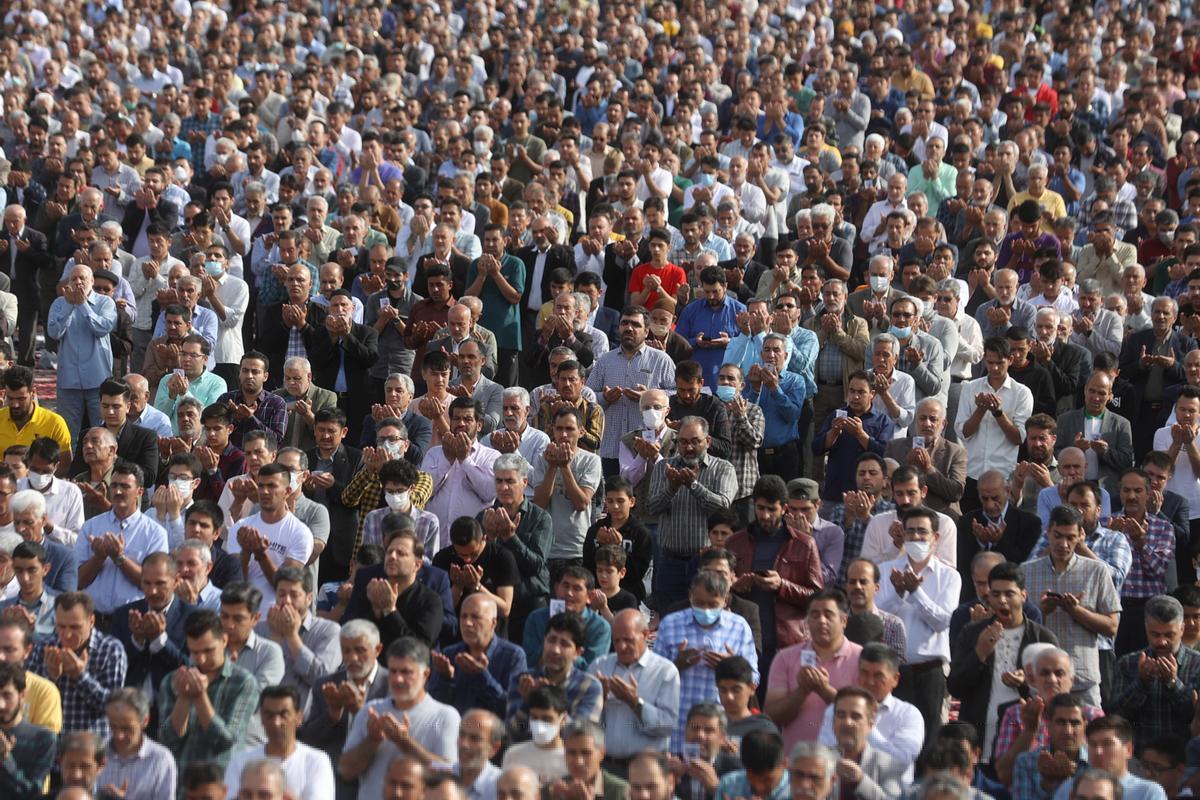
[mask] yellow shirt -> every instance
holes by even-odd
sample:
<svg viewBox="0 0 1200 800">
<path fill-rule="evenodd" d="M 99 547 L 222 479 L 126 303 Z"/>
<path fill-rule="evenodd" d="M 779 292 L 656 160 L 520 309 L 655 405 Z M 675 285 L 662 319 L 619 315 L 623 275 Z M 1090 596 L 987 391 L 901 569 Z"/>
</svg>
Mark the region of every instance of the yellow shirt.
<svg viewBox="0 0 1200 800">
<path fill-rule="evenodd" d="M 934 87 L 930 76 L 915 67 L 907 78 L 896 72 L 891 75 L 891 85 L 903 93 L 913 90 L 917 92 L 921 100 L 928 100 L 934 98 Z"/>
<path fill-rule="evenodd" d="M 1064 200 L 1060 194 L 1046 188 L 1039 198 L 1033 198 L 1027 191 L 1016 194 L 1011 198 L 1008 208 L 1010 215 L 1019 204 L 1028 200 L 1033 200 L 1038 203 L 1042 211 L 1049 212 L 1051 218 L 1056 220 L 1066 217 L 1067 213 Z M 1040 232 L 1054 234 L 1054 226 L 1042 218 L 1040 225 Z"/>
<path fill-rule="evenodd" d="M 28 422 L 19 430 L 11 418 L 11 413 L 8 407 L 0 408 L 0 455 L 9 447 L 15 445 L 30 445 L 35 438 L 46 437 L 54 439 L 59 445 L 62 453 L 71 454 L 71 434 L 63 418 L 56 413 L 38 404 Z"/>
<path fill-rule="evenodd" d="M 26 675 L 26 707 L 23 711 L 23 718 L 32 724 L 47 728 L 57 735 L 62 731 L 63 722 L 61 696 L 56 686 L 47 679 L 27 670 Z"/>
</svg>

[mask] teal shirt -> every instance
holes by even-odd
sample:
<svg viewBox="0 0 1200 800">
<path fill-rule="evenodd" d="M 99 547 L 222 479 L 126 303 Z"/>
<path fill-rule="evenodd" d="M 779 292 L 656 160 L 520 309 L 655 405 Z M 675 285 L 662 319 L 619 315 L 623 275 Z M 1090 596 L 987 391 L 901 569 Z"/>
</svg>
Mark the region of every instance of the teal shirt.
<svg viewBox="0 0 1200 800">
<path fill-rule="evenodd" d="M 926 178 L 923 169 L 923 164 L 918 164 L 910 169 L 908 176 L 908 193 L 921 192 L 927 197 L 929 207 L 928 211 L 929 217 L 936 217 L 941 202 L 956 195 L 957 169 L 951 165 L 944 162 L 940 164 L 937 179 L 931 181 Z"/>
<path fill-rule="evenodd" d="M 174 398 L 170 396 L 168 383 L 173 373 L 166 373 L 159 383 L 153 406 L 170 418 L 174 433 L 178 434 L 179 431 L 176 414 L 180 402 L 186 397 L 193 397 L 201 403 L 202 407 L 206 407 L 216 402 L 229 389 L 225 380 L 206 370 L 198 379 L 189 381 L 189 386 L 186 392 Z"/>
<path fill-rule="evenodd" d="M 722 777 L 714 794 L 714 800 L 733 800 L 737 798 L 747 798 L 755 795 L 748 782 L 745 769 L 741 769 L 726 774 Z M 790 800 L 790 782 L 788 772 L 784 768 L 778 783 L 763 800 Z"/>
<path fill-rule="evenodd" d="M 479 324 L 495 334 L 497 349 L 521 350 L 521 320 L 520 303 L 510 303 L 501 293 L 494 280 L 487 278 L 484 282 L 479 294 L 483 307 Z M 523 294 L 526 281 L 526 271 L 524 262 L 519 258 L 506 253 L 500 260 L 501 266 L 501 274 L 518 293 Z M 478 258 L 468 268 L 466 283 L 469 287 L 474 282 L 478 274 Z"/>
<path fill-rule="evenodd" d="M 594 661 L 611 650 L 611 626 L 604 618 L 590 608 L 586 608 L 582 615 L 585 628 L 585 652 L 577 659 L 575 667 L 580 670 L 584 670 Z M 527 618 L 523 636 L 523 645 L 529 665 L 539 665 L 549 618 L 549 607 L 544 607 L 532 612 Z"/>
</svg>

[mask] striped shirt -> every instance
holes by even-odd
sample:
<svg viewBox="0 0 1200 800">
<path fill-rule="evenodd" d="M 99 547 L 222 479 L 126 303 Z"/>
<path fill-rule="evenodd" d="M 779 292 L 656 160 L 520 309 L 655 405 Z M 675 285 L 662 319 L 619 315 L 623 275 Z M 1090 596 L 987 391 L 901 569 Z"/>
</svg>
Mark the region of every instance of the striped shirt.
<svg viewBox="0 0 1200 800">
<path fill-rule="evenodd" d="M 604 387 L 633 388 L 640 385 L 653 389 L 661 389 L 670 393 L 675 390 L 675 364 L 665 352 L 643 344 L 630 358 L 619 345 L 595 361 L 589 374 L 587 384 L 595 393 L 598 401 L 605 414 L 605 423 L 599 451 L 602 458 L 618 458 L 619 441 L 623 435 L 642 426 L 642 415 L 639 403 L 624 396 L 610 406 L 603 396 Z"/>
<path fill-rule="evenodd" d="M 652 472 L 647 513 L 651 518 L 658 517 L 658 543 L 666 553 L 678 556 L 690 556 L 707 543 L 707 518 L 713 511 L 728 509 L 736 496 L 738 488 L 736 475 L 733 467 L 728 461 L 706 454 L 700 464 L 697 479 L 689 486 L 672 487 L 667 478 L 666 465 L 678 468 L 686 466 L 681 457 L 662 459 L 656 463 Z"/>
<path fill-rule="evenodd" d="M 608 756 L 616 758 L 629 758 L 647 749 L 665 751 L 679 719 L 680 677 L 675 665 L 669 660 L 647 649 L 636 662 L 628 666 L 620 664 L 615 653 L 606 654 L 591 665 L 589 672 L 594 676 L 619 677 L 626 681 L 636 678 L 641 707 L 636 709 L 610 696 L 604 706 L 601 718 L 608 744 Z"/>
<path fill-rule="evenodd" d="M 154 741 L 147 735 L 143 735 L 141 744 L 136 753 L 128 757 L 121 756 L 109 744 L 105 765 L 95 784 L 99 786 L 116 786 L 129 785 L 124 794 L 125 800 L 162 800 L 174 797 L 176 790 L 177 770 L 174 757 L 168 749 Z"/>
</svg>

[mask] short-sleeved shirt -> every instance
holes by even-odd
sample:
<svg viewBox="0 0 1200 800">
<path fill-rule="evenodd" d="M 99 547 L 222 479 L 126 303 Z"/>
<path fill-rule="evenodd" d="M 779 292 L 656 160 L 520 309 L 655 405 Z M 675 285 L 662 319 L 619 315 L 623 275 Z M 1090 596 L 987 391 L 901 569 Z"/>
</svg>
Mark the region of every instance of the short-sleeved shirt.
<svg viewBox="0 0 1200 800">
<path fill-rule="evenodd" d="M 255 528 L 269 540 L 268 553 L 277 567 L 281 566 L 285 560 L 290 559 L 305 565 L 312 553 L 314 542 L 313 534 L 295 515 L 289 512 L 279 522 L 267 523 L 259 513 L 241 520 L 231 529 L 227 549 L 231 555 L 237 555 L 241 552 L 236 533 L 242 526 Z M 266 578 L 257 560 L 251 558 L 247 574 L 248 582 L 257 587 L 263 592 L 262 608 L 267 608 L 275 603 L 275 590 Z"/>
<path fill-rule="evenodd" d="M 790 692 L 795 691 L 799 685 L 799 672 L 803 665 L 804 652 L 810 653 L 815 660 L 813 665 L 823 667 L 829 673 L 830 685 L 837 689 L 854 684 L 857 678 L 859 655 L 863 647 L 845 638 L 842 645 L 830 660 L 823 660 L 817 655 L 810 643 L 795 645 L 780 650 L 771 664 L 767 689 L 785 689 Z M 827 704 L 817 693 L 809 693 L 799 708 L 795 717 L 783 728 L 782 733 L 786 752 L 798 741 L 815 741 L 819 733 Z"/>
<path fill-rule="evenodd" d="M 1026 590 L 1030 599 L 1036 603 L 1044 591 L 1075 595 L 1083 606 L 1097 613 L 1106 614 L 1121 611 L 1120 598 L 1115 588 L 1107 565 L 1100 560 L 1074 555 L 1067 566 L 1061 573 L 1055 571 L 1048 555 L 1025 564 Z M 1057 608 L 1045 617 L 1043 623 L 1058 639 L 1061 647 L 1070 654 L 1075 671 L 1075 690 L 1083 690 L 1097 685 L 1100 679 L 1098 651 L 1100 635 L 1087 630 L 1070 618 L 1065 610 Z"/>
<path fill-rule="evenodd" d="M 427 695 L 419 703 L 404 712 L 397 710 L 390 698 L 371 701 L 355 716 L 346 738 L 343 752 L 350 752 L 367 738 L 368 709 L 373 709 L 377 714 L 393 716 L 398 719 L 407 718 L 411 737 L 436 758 L 447 763 L 457 763 L 457 742 L 460 720 L 459 712 L 452 707 L 439 702 Z M 358 800 L 376 800 L 383 795 L 384 778 L 391 761 L 401 753 L 397 745 L 386 739 L 380 745 L 371 764 L 359 779 Z"/>
<path fill-rule="evenodd" d="M 71 435 L 64 418 L 55 412 L 40 405 L 36 405 L 30 418 L 22 428 L 18 429 L 12 419 L 10 407 L 0 408 L 0 452 L 14 445 L 30 445 L 35 438 L 48 437 L 56 441 L 63 452 L 71 453 Z"/>
<path fill-rule="evenodd" d="M 562 478 L 560 474 L 555 476 L 555 486 L 550 498 L 548 511 L 551 515 L 554 538 L 548 559 L 566 559 L 581 558 L 583 554 L 583 545 L 591 520 L 591 506 L 587 507 L 581 511 L 577 510 L 564 493 Z M 570 463 L 569 468 L 581 488 L 596 490 L 603 479 L 600 456 L 578 449 Z M 543 459 L 536 465 L 529 484 L 536 489 L 542 482 L 546 473 L 546 463 Z"/>
<path fill-rule="evenodd" d="M 662 289 L 648 296 L 642 306 L 652 310 L 656 303 L 665 297 L 673 299 L 679 286 L 687 281 L 687 276 L 682 268 L 669 262 L 661 269 L 655 268 L 651 263 L 646 262 L 635 268 L 630 277 L 629 290 L 630 294 L 644 291 L 644 283 L 647 276 L 653 275 L 659 277 Z"/>
<path fill-rule="evenodd" d="M 514 557 L 509 550 L 488 543 L 473 563 L 483 570 L 482 587 L 493 593 L 504 587 L 513 588 L 515 598 L 515 588 L 522 580 Z M 460 567 L 465 563 L 453 546 L 447 546 L 435 554 L 432 560 L 432 565 L 449 573 L 453 564 Z M 506 632 L 506 620 L 502 618 L 499 622 L 498 632 L 503 636 Z M 468 597 L 471 593 L 464 591 L 461 599 Z"/>
</svg>

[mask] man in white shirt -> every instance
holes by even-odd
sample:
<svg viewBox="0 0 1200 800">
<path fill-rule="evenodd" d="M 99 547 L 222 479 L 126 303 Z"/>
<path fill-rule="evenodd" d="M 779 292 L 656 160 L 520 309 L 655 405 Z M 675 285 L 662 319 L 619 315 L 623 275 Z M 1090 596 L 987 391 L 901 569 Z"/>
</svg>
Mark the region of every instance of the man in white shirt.
<svg viewBox="0 0 1200 800">
<path fill-rule="evenodd" d="M 1186 499 L 1193 528 L 1200 517 L 1200 447 L 1200 388 L 1185 384 L 1181 389 L 1175 404 L 1175 424 L 1158 429 L 1154 437 L 1154 450 L 1166 452 L 1175 464 L 1175 468 L 1166 488 Z"/>
<path fill-rule="evenodd" d="M 242 520 L 227 545 L 227 552 L 240 558 L 245 579 L 262 592 L 264 605 L 269 607 L 275 604 L 274 575 L 279 567 L 290 566 L 303 569 L 312 554 L 314 540 L 311 530 L 288 510 L 287 499 L 290 492 L 291 469 L 277 463 L 263 464 L 259 471 L 257 480 L 258 488 L 259 512 Z"/>
<path fill-rule="evenodd" d="M 1025 436 L 1025 424 L 1033 410 L 1033 397 L 1029 389 L 1009 376 L 1010 348 L 1008 340 L 993 336 L 984 341 L 984 359 L 988 375 L 963 384 L 955 421 L 955 430 L 968 455 L 967 478 L 962 503 L 963 514 L 978 507 L 977 481 L 984 472 L 994 469 L 1009 475 L 1016 466 L 1019 447 Z"/>
<path fill-rule="evenodd" d="M 448 531 L 452 522 L 460 516 L 475 516 L 495 501 L 493 464 L 500 454 L 497 450 L 482 445 L 477 439 L 483 423 L 483 411 L 480 403 L 469 397 L 458 397 L 451 402 L 448 414 L 450 429 L 439 433 L 442 444 L 429 450 L 424 457 L 421 469 L 432 477 L 433 491 L 425 509 L 438 517 L 440 529 Z"/>
<path fill-rule="evenodd" d="M 868 209 L 860 233 L 860 239 L 868 245 L 869 252 L 873 255 L 882 250 L 887 238 L 887 218 L 890 213 L 907 208 L 906 198 L 908 183 L 907 176 L 902 173 L 897 173 L 887 179 L 887 194 L 885 198 L 876 202 Z"/>
<path fill-rule="evenodd" d="M 939 517 L 935 511 L 917 506 L 904 515 L 904 555 L 898 559 L 880 564 L 880 570 L 886 576 L 876 601 L 879 608 L 899 616 L 905 624 L 907 643 L 906 661 L 911 671 L 911 679 L 903 695 L 921 711 L 927 734 L 940 729 L 946 689 L 945 665 L 950 661 L 949 625 L 952 613 L 958 604 L 961 582 L 958 572 L 933 556 L 938 543 Z"/>
<path fill-rule="evenodd" d="M 259 714 L 266 737 L 265 743 L 234 753 L 225 771 L 225 784 L 229 800 L 239 797 L 243 769 L 249 764 L 264 758 L 279 761 L 290 791 L 289 796 L 301 800 L 327 800 L 334 796 L 334 775 L 329 756 L 323 752 L 297 741 L 297 733 L 303 720 L 299 691 L 294 686 L 278 685 L 264 688 L 261 693 Z"/>
<path fill-rule="evenodd" d="M 502 771 L 492 761 L 499 751 L 504 738 L 504 723 L 493 713 L 485 709 L 476 708 L 467 712 L 461 719 L 457 743 L 458 760 L 454 770 L 469 800 L 495 800 L 497 784 Z"/>
<path fill-rule="evenodd" d="M 903 464 L 894 470 L 891 477 L 893 502 L 897 505 L 895 510 L 875 514 L 866 527 L 860 557 L 877 564 L 899 558 L 902 554 L 904 535 L 902 520 L 909 510 L 924 505 L 928 490 L 923 472 L 908 464 Z M 957 530 L 953 519 L 941 512 L 936 512 L 939 518 L 938 539 L 935 555 L 951 567 L 957 567 Z"/>
<path fill-rule="evenodd" d="M 502 426 L 485 436 L 480 442 L 485 446 L 491 448 L 502 454 L 518 452 L 531 464 L 538 463 L 543 451 L 550 440 L 548 435 L 529 424 L 530 398 L 527 390 L 519 385 L 504 389 L 502 396 Z"/>
<path fill-rule="evenodd" d="M 673 182 L 671 173 L 659 165 L 661 150 L 655 142 L 648 142 L 642 145 L 640 153 L 641 158 L 637 170 L 640 174 L 637 184 L 636 193 L 637 200 L 644 202 L 653 197 L 665 200 L 669 195 Z"/>
<path fill-rule="evenodd" d="M 868 736 L 868 743 L 874 748 L 882 751 L 910 765 L 904 780 L 911 783 L 913 777 L 913 763 L 923 747 L 925 735 L 925 723 L 918 709 L 910 703 L 901 700 L 893 694 L 900 680 L 901 656 L 881 641 L 865 644 L 859 655 L 857 685 L 869 690 L 880 706 L 874 726 Z M 826 709 L 819 736 L 820 743 L 832 748 L 838 747 L 833 731 L 833 704 Z"/>
</svg>

